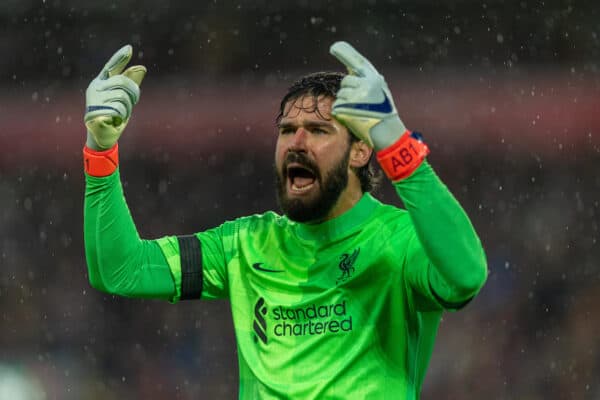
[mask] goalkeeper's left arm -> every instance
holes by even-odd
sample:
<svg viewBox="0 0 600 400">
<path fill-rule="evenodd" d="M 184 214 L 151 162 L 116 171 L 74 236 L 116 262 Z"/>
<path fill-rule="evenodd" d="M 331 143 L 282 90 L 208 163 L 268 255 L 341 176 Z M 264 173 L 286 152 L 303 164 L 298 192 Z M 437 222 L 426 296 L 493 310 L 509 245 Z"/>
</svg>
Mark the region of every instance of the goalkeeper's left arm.
<svg viewBox="0 0 600 400">
<path fill-rule="evenodd" d="M 425 159 L 429 151 L 419 135 L 407 130 L 399 117 L 390 92 L 384 79 L 370 62 L 346 42 L 336 42 L 329 51 L 348 68 L 349 74 L 341 81 L 341 88 L 333 105 L 332 114 L 352 132 L 377 151 L 377 158 L 386 175 L 392 180 L 395 188 L 408 210 L 420 245 L 429 261 L 429 267 L 426 274 L 409 273 L 409 278 L 418 291 L 432 292 L 440 304 L 448 308 L 457 308 L 469 301 L 481 288 L 487 276 L 486 260 L 480 241 L 464 210 L 440 180 Z M 424 275 L 427 282 L 420 281 Z"/>
</svg>

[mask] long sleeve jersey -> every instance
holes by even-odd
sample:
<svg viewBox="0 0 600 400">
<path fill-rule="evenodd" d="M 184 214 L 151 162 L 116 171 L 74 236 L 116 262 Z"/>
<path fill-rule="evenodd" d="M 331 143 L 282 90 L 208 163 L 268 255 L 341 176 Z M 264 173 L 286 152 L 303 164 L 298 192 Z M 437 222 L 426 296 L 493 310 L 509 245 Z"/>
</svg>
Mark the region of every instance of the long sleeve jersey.
<svg viewBox="0 0 600 400">
<path fill-rule="evenodd" d="M 170 236 L 151 240 L 140 239 L 125 200 L 118 171 L 104 178 L 86 176 L 84 233 L 90 283 L 97 289 L 129 297 L 157 298 L 175 302 L 184 298 L 229 299 L 236 335 L 240 376 L 240 399 L 418 399 L 443 310 L 459 309 L 478 293 L 487 276 L 485 256 L 480 242 L 465 212 L 426 161 L 411 176 L 393 185 L 407 209 L 384 204 L 367 193 L 349 210 L 340 216 L 318 224 L 297 223 L 273 212 L 239 218 L 187 237 Z"/>
</svg>

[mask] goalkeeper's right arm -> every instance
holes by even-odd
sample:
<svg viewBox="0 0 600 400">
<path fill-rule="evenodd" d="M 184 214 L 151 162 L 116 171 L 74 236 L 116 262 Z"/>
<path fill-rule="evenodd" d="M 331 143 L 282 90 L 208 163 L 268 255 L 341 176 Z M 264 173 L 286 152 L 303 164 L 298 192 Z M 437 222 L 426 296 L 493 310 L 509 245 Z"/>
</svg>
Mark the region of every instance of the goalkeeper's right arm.
<svg viewBox="0 0 600 400">
<path fill-rule="evenodd" d="M 133 107 L 139 98 L 139 86 L 146 72 L 144 66 L 134 66 L 122 72 L 129 61 L 132 53 L 131 46 L 125 46 L 114 54 L 99 74 L 90 84 L 86 92 L 86 109 L 85 120 L 88 136 L 83 152 L 86 181 L 84 208 L 84 231 L 85 249 L 90 283 L 95 288 L 109 293 L 132 297 L 161 298 L 171 300 L 176 295 L 175 283 L 166 260 L 157 242 L 153 240 L 141 240 L 124 198 L 118 168 L 118 140 L 129 120 Z"/>
</svg>

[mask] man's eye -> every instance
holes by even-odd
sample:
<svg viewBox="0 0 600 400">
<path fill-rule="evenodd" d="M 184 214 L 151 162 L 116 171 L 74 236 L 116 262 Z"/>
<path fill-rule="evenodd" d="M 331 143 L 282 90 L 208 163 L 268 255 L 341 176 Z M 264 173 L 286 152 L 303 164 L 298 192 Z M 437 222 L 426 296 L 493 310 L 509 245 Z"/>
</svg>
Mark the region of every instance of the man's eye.
<svg viewBox="0 0 600 400">
<path fill-rule="evenodd" d="M 329 133 L 324 129 L 320 128 L 314 128 L 312 131 L 312 133 L 317 134 L 325 134 Z"/>
<path fill-rule="evenodd" d="M 281 128 L 279 131 L 280 135 L 294 134 L 294 129 L 290 128 Z"/>
</svg>

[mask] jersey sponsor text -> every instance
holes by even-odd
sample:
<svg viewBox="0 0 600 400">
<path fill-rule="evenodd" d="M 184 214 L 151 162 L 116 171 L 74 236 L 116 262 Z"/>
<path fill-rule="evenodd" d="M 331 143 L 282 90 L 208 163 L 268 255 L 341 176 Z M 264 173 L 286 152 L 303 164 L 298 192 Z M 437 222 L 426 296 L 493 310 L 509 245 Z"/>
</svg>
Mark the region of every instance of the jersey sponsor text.
<svg viewBox="0 0 600 400">
<path fill-rule="evenodd" d="M 320 305 L 312 304 L 306 307 L 298 308 L 289 308 L 281 306 L 276 307 L 272 310 L 273 320 L 277 321 L 273 327 L 273 333 L 277 336 L 291 336 L 322 335 L 332 333 L 348 332 L 352 330 L 352 316 L 347 314 L 346 300 L 341 302 L 325 305 Z"/>
</svg>

